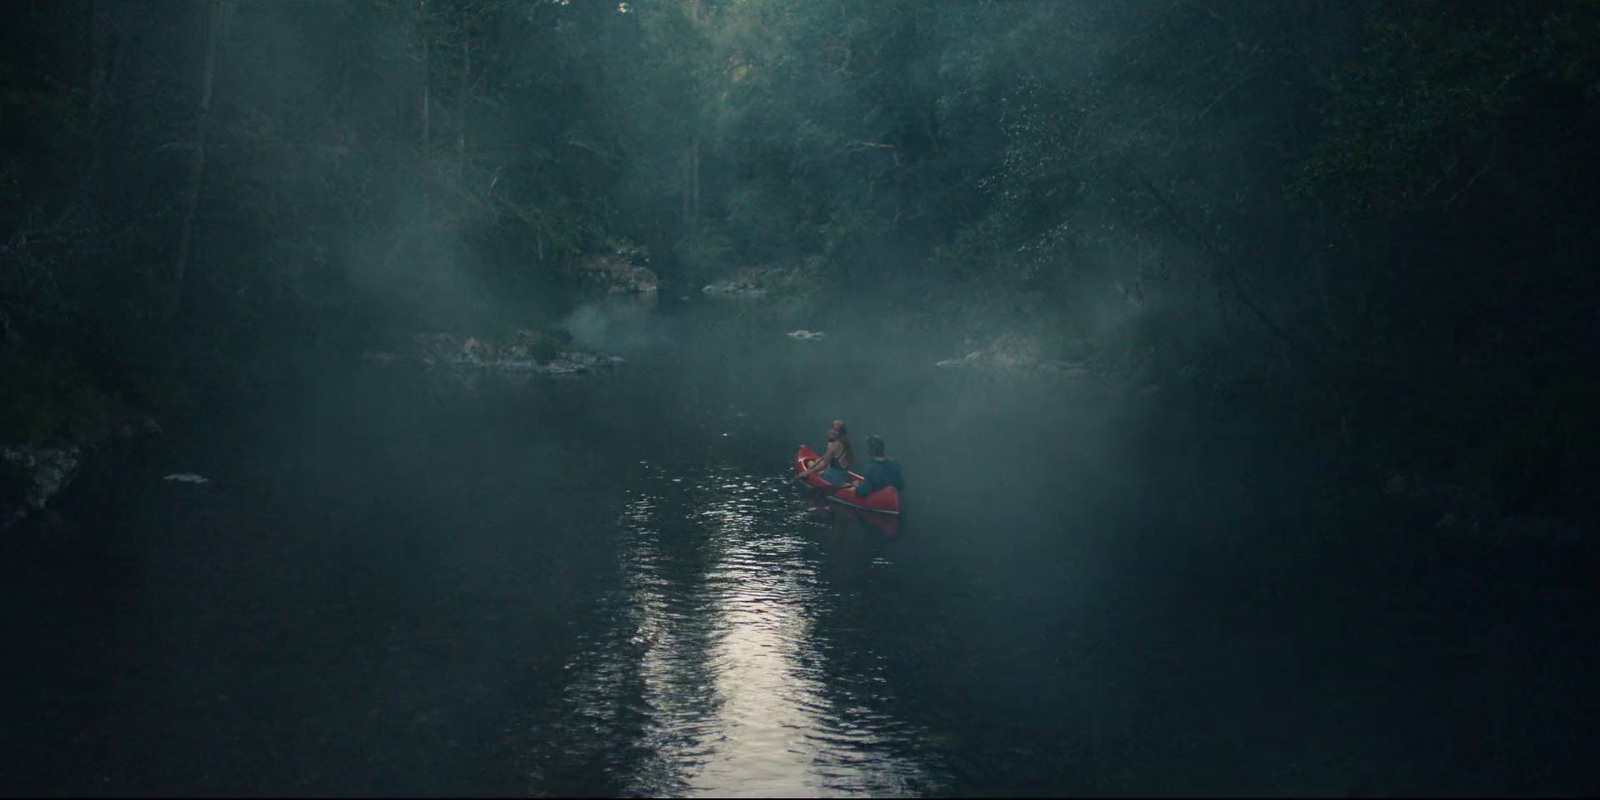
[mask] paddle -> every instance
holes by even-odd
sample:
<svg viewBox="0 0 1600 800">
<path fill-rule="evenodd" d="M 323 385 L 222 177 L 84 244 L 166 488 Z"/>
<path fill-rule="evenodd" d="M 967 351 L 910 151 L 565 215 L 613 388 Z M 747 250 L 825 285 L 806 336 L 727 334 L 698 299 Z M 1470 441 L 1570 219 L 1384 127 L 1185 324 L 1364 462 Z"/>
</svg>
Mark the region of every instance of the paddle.
<svg viewBox="0 0 1600 800">
<path fill-rule="evenodd" d="M 843 484 L 829 484 L 819 487 L 812 487 L 813 489 L 835 491 L 845 488 L 851 488 L 848 483 Z M 822 471 L 810 473 L 810 476 L 796 473 L 792 475 L 795 480 L 804 483 L 807 477 L 819 476 Z M 852 475 L 852 481 L 857 479 Z"/>
<path fill-rule="evenodd" d="M 805 483 L 805 478 L 813 478 L 817 476 L 816 471 L 809 475 L 789 475 L 793 477 L 801 483 Z M 829 483 L 829 486 L 833 486 L 839 490 L 846 487 L 842 483 Z M 819 490 L 822 488 L 827 488 L 827 486 L 811 486 L 810 483 L 806 483 L 806 486 L 810 486 Z"/>
<path fill-rule="evenodd" d="M 812 486 L 811 488 L 822 491 L 836 492 L 843 489 L 852 489 L 855 487 L 848 483 L 843 484 L 827 484 L 823 486 Z M 802 476 L 794 475 L 795 480 L 805 484 L 805 480 Z M 809 483 L 805 485 L 811 486 Z"/>
</svg>

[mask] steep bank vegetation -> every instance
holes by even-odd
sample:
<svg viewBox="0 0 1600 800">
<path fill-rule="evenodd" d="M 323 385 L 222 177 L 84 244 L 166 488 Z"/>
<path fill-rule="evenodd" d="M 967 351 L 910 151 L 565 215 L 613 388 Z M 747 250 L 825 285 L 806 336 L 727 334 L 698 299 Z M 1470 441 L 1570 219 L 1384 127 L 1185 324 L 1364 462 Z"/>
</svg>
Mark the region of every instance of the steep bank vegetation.
<svg viewBox="0 0 1600 800">
<path fill-rule="evenodd" d="M 806 0 L 520 0 L 288 3 L 83 1 L 0 5 L 0 225 L 1 443 L 59 440 L 108 409 L 177 407 L 278 380 L 297 354 L 358 347 L 399 331 L 507 329 L 552 320 L 575 290 L 565 266 L 584 254 L 628 252 L 678 294 L 750 267 L 804 263 L 820 289 L 802 298 L 863 295 L 905 327 L 968 329 L 981 338 L 1025 329 L 1052 358 L 1098 358 L 1217 406 L 1295 420 L 1311 445 L 1361 470 L 1418 472 L 1495 495 L 1517 508 L 1600 516 L 1597 405 L 1596 181 L 1600 171 L 1600 2 L 1463 3 L 965 2 Z"/>
</svg>

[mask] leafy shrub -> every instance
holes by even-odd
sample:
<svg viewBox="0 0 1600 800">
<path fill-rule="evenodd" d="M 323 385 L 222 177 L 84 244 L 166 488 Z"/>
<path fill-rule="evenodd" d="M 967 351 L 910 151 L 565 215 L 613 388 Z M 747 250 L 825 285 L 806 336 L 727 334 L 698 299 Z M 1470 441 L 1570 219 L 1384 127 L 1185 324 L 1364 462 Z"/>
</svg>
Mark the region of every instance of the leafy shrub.
<svg viewBox="0 0 1600 800">
<path fill-rule="evenodd" d="M 0 395 L 0 443 L 33 444 L 70 438 L 74 432 L 103 419 L 116 403 L 115 398 L 101 390 L 89 374 L 73 361 L 58 357 L 16 357 L 0 365 L 0 383 L 9 389 Z"/>
</svg>

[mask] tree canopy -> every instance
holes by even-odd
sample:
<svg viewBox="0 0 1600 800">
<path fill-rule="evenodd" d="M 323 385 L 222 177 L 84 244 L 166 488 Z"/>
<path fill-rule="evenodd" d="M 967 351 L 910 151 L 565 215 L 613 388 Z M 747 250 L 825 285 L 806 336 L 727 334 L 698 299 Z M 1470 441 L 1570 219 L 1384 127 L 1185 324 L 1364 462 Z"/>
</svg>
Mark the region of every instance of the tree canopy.
<svg viewBox="0 0 1600 800">
<path fill-rule="evenodd" d="M 176 403 L 201 375 L 236 374 L 294 343 L 353 342 L 391 328 L 448 327 L 551 310 L 571 295 L 563 265 L 589 252 L 641 253 L 668 284 L 692 286 L 744 266 L 808 259 L 825 266 L 817 279 L 960 320 L 992 317 L 993 302 L 1044 324 L 1062 353 L 1103 352 L 1198 394 L 1284 411 L 1358 461 L 1435 463 L 1465 470 L 1524 503 L 1595 507 L 1595 454 L 1569 442 L 1598 441 L 1595 204 L 1600 159 L 1600 2 L 1030 2 L 881 0 L 335 0 L 328 2 L 82 0 L 0 4 L 0 366 L 6 386 L 0 440 L 51 438 L 95 406 Z"/>
</svg>

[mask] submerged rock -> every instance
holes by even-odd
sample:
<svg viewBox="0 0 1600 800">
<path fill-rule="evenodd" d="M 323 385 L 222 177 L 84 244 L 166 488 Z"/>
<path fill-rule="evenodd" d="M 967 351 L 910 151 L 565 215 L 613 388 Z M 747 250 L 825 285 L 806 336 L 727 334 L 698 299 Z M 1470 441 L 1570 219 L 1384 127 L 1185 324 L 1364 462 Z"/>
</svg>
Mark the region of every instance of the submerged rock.
<svg viewBox="0 0 1600 800">
<path fill-rule="evenodd" d="M 997 347 L 993 347 L 986 350 L 975 350 L 959 358 L 941 360 L 935 363 L 936 368 L 951 370 L 988 370 L 1023 373 L 1045 373 L 1064 378 L 1086 378 L 1092 374 L 1084 364 L 1044 358 L 1028 353 Z"/>
<path fill-rule="evenodd" d="M 425 373 L 437 376 L 448 376 L 447 382 L 459 382 L 471 389 L 485 376 L 505 377 L 515 382 L 539 376 L 574 376 L 610 370 L 625 361 L 621 357 L 584 351 L 573 348 L 564 336 L 539 331 L 519 330 L 496 343 L 474 337 L 445 333 L 419 334 L 413 337 L 411 352 L 405 355 L 378 352 L 363 355 L 367 362 L 385 366 L 403 362 L 420 365 Z"/>
<path fill-rule="evenodd" d="M 935 366 L 940 368 L 947 369 L 975 366 L 981 366 L 983 354 L 979 351 L 973 351 L 963 357 L 955 359 L 947 359 L 936 362 Z"/>
<path fill-rule="evenodd" d="M 702 293 L 709 296 L 735 298 L 757 298 L 764 297 L 769 291 L 745 279 L 736 279 L 718 283 L 708 284 L 702 288 Z"/>
<path fill-rule="evenodd" d="M 771 295 L 780 299 L 802 300 L 815 292 L 818 286 L 817 276 L 825 269 L 823 259 L 812 258 L 770 266 L 743 269 L 721 280 L 703 286 L 701 291 L 704 296 L 728 299 L 759 299 Z"/>
<path fill-rule="evenodd" d="M 567 351 L 555 358 L 542 362 L 531 360 L 502 360 L 477 364 L 468 364 L 464 366 L 508 373 L 561 375 L 585 373 L 607 369 L 622 363 L 626 360 L 618 356 L 600 355 L 575 351 Z"/>
<path fill-rule="evenodd" d="M 1583 526 L 1567 520 L 1526 514 L 1508 513 L 1494 496 L 1462 485 L 1434 480 L 1417 473 L 1396 473 L 1386 480 L 1382 488 L 1384 494 L 1411 509 L 1425 520 L 1431 520 L 1431 528 L 1441 533 L 1465 537 L 1499 540 L 1538 540 L 1561 543 L 1572 543 L 1585 538 L 1589 533 Z"/>
<path fill-rule="evenodd" d="M 118 437 L 127 439 L 142 436 L 153 436 L 163 432 L 162 427 L 151 417 L 144 415 L 138 415 L 120 425 L 116 428 Z"/>
</svg>

